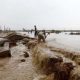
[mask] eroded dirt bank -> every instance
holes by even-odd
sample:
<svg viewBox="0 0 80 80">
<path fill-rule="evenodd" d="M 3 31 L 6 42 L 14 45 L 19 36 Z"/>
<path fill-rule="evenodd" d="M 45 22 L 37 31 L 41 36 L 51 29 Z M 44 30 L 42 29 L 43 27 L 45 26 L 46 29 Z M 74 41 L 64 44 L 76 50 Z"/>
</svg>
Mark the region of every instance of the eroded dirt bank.
<svg viewBox="0 0 80 80">
<path fill-rule="evenodd" d="M 33 60 L 38 69 L 43 73 L 41 74 L 46 74 L 47 76 L 45 77 L 44 75 L 43 79 L 41 75 L 41 77 L 37 77 L 40 79 L 34 79 L 37 80 L 80 80 L 80 64 L 78 62 L 80 61 L 79 59 L 76 61 L 77 58 L 80 58 L 78 54 L 76 52 L 76 57 L 75 54 L 72 52 L 70 52 L 59 48 L 51 47 L 45 44 L 41 44 L 37 45 L 33 50 L 32 48 L 33 56 Z M 75 57 L 72 59 L 72 58 L 74 55 Z"/>
<path fill-rule="evenodd" d="M 10 58 L 6 58 L 0 59 L 0 80 L 80 80 L 80 70 L 79 72 L 80 68 L 79 63 L 80 56 L 78 54 L 71 52 L 61 49 L 60 48 L 52 47 L 46 43 L 37 43 L 37 40 L 35 39 L 28 39 L 26 38 L 17 42 L 16 46 L 10 48 L 11 53 L 11 57 Z M 27 53 L 30 55 L 27 57 L 25 57 L 24 54 Z M 79 60 L 76 60 L 77 59 Z"/>
</svg>

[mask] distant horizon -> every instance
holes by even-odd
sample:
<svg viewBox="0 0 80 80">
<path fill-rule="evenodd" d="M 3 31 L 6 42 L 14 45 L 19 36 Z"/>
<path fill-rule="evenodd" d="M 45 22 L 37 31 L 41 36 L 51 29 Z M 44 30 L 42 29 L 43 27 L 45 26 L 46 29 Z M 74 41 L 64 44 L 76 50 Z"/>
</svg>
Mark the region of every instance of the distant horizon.
<svg viewBox="0 0 80 80">
<path fill-rule="evenodd" d="M 34 25 L 29 28 L 29 26 L 27 27 L 18 26 L 14 27 L 16 26 L 11 27 L 11 26 L 0 25 L 0 29 L 3 30 L 4 30 L 4 26 L 5 26 L 5 30 L 10 30 L 8 29 L 15 30 L 23 30 L 24 27 L 25 30 L 29 30 L 33 29 L 34 31 Z M 55 27 L 51 28 L 48 29 L 48 27 L 46 28 L 40 28 L 40 26 L 36 26 L 38 30 L 75 30 L 80 30 L 80 29 L 68 29 L 62 28 L 64 29 L 54 28 Z M 18 28 L 19 27 L 21 28 Z"/>
</svg>

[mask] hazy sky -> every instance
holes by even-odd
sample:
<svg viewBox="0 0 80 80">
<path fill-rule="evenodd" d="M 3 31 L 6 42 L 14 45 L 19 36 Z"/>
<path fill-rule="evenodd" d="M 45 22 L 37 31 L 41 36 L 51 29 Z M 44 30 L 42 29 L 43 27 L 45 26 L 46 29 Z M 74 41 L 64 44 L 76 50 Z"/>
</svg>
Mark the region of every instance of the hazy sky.
<svg viewBox="0 0 80 80">
<path fill-rule="evenodd" d="M 7 27 L 11 27 L 13 29 L 22 29 L 23 27 L 27 29 L 35 28 L 34 27 L 34 25 L 38 25 L 36 26 L 40 29 L 80 29 L 80 0 L 0 0 L 0 25 L 3 27 L 5 24 Z"/>
</svg>

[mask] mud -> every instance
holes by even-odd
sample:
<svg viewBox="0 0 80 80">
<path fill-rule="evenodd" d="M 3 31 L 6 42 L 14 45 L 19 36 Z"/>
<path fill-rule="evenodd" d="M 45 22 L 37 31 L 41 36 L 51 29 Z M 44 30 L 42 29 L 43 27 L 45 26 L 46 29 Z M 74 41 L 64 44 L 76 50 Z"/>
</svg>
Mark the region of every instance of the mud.
<svg viewBox="0 0 80 80">
<path fill-rule="evenodd" d="M 29 43 L 25 46 L 22 41 L 17 43 L 16 45 L 10 48 L 11 53 L 12 57 L 10 58 L 6 58 L 0 59 L 0 80 L 60 80 L 64 80 L 64 79 L 67 75 L 68 74 L 69 74 L 70 78 L 66 78 L 66 80 L 79 80 L 80 74 L 79 69 L 80 71 L 79 60 L 78 58 L 80 58 L 79 53 L 71 52 L 65 50 L 60 48 L 56 48 L 55 46 L 53 47 L 45 43 L 38 43 L 40 44 L 36 43 L 37 44 L 33 45 L 35 42 L 35 38 L 34 40 L 32 39 L 33 41 L 30 43 Z M 55 63 L 57 64 L 53 65 L 53 61 L 57 59 L 52 60 L 52 57 L 55 57 L 53 56 L 60 58 L 60 63 Z M 56 73 L 59 74 L 63 74 L 62 71 L 64 71 L 63 79 L 61 76 L 63 75 L 58 75 L 56 79 L 55 79 L 55 75 L 54 71 L 51 71 L 55 68 L 56 69 Z M 50 62 L 48 61 L 52 62 L 50 64 L 46 64 L 46 62 Z M 26 45 L 27 40 L 28 39 L 24 40 L 24 41 Z M 70 63 L 70 66 L 67 64 L 64 63 Z M 47 68 L 43 68 L 42 70 L 42 67 L 44 67 L 47 66 Z M 54 66 L 59 65 L 56 67 Z M 30 49 L 27 48 L 30 47 Z M 36 63 L 36 64 L 33 63 L 37 62 Z M 37 66 L 38 64 L 39 68 Z M 32 58 L 34 57 L 35 59 Z M 74 69 L 72 68 L 75 67 Z M 45 73 L 47 72 L 48 74 Z M 49 71 L 50 69 L 50 73 Z"/>
<path fill-rule="evenodd" d="M 0 59 L 0 80 L 33 80 L 33 79 L 36 74 L 36 72 L 34 70 L 34 66 L 32 64 L 32 58 L 30 54 L 28 55 L 30 55 L 28 58 L 24 58 L 23 54 L 24 54 L 25 49 L 26 51 L 26 47 L 24 45 L 20 44 L 18 44 L 18 46 L 11 48 L 11 52 L 12 56 L 11 58 Z M 21 62 L 22 59 L 25 59 L 25 62 Z"/>
<path fill-rule="evenodd" d="M 60 53 L 64 55 L 66 57 L 74 61 L 79 65 L 80 63 L 80 53 L 78 52 L 68 51 L 64 49 L 55 47 L 45 45 L 51 50 L 51 51 Z"/>
</svg>

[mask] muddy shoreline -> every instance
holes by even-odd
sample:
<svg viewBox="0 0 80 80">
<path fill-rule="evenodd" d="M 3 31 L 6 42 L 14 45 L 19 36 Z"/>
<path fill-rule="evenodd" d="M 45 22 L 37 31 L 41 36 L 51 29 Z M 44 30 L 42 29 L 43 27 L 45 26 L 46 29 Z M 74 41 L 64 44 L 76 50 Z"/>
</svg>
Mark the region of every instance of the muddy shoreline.
<svg viewBox="0 0 80 80">
<path fill-rule="evenodd" d="M 78 60 L 77 61 L 78 57 L 80 59 L 80 57 L 79 53 L 71 52 L 68 51 L 60 48 L 54 47 L 56 46 L 51 46 L 46 43 L 41 43 L 39 44 L 35 43 L 36 40 L 34 39 L 34 43 L 33 41 L 30 45 L 30 49 L 28 49 L 28 45 L 23 44 L 23 41 L 21 40 L 16 43 L 16 46 L 14 46 L 10 48 L 11 54 L 12 56 L 10 58 L 6 58 L 0 59 L 0 80 L 56 80 L 52 78 L 54 78 L 54 74 L 52 73 L 48 75 L 47 75 L 43 72 L 41 72 L 41 69 L 36 67 L 37 63 L 35 66 L 33 59 L 34 58 L 32 54 L 35 53 L 37 53 L 37 47 L 39 47 L 40 54 L 42 52 L 47 53 L 46 55 L 52 56 L 46 52 L 49 52 L 46 50 L 49 50 L 52 55 L 54 54 L 58 54 L 56 55 L 63 57 L 64 62 L 70 62 L 74 64 L 75 68 L 74 76 L 76 73 L 76 75 L 80 73 L 76 71 L 78 70 L 76 69 L 80 69 L 80 60 Z M 24 57 L 25 52 L 26 52 L 30 55 L 28 57 Z M 73 75 L 70 80 L 79 80 L 76 78 L 72 79 Z M 4 35 L 2 32 L 1 37 L 2 35 L 5 36 L 6 34 Z M 33 40 L 31 37 L 29 40 Z M 40 66 L 42 64 L 39 64 L 39 68 Z M 41 58 L 42 58 L 41 56 L 40 60 L 41 62 Z M 43 59 L 44 61 L 44 56 Z M 36 60 L 37 62 L 37 57 Z M 34 49 L 35 47 L 35 51 Z M 35 56 L 36 58 L 36 55 Z M 40 55 L 39 56 L 40 58 Z"/>
</svg>

